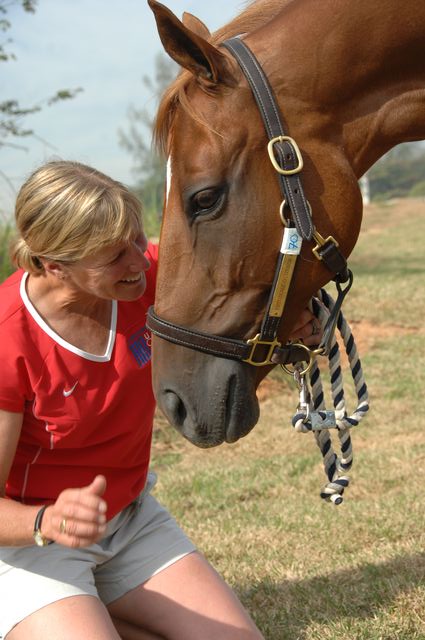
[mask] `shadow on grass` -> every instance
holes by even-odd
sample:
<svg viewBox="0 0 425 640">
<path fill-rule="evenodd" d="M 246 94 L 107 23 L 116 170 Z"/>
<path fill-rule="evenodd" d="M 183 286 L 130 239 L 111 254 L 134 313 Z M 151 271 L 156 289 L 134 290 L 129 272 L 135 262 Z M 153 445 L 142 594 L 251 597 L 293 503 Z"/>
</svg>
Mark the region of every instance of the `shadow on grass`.
<svg viewBox="0 0 425 640">
<path fill-rule="evenodd" d="M 425 553 L 397 558 L 387 562 L 367 563 L 360 567 L 343 570 L 303 580 L 286 581 L 280 584 L 267 580 L 239 593 L 243 601 L 256 618 L 257 623 L 267 639 L 280 640 L 302 640 L 305 636 L 307 628 L 314 623 L 332 625 L 345 618 L 361 620 L 373 619 L 385 613 L 384 609 L 392 606 L 398 597 L 420 587 L 425 588 Z M 332 563 L 332 557 L 324 557 L 324 563 Z"/>
</svg>

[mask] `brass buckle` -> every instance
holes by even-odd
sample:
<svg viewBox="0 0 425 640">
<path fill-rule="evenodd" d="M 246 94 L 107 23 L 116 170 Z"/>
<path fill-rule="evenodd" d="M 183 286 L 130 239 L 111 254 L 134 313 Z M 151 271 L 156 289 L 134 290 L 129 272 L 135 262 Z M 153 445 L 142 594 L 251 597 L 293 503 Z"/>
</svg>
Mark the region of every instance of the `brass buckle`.
<svg viewBox="0 0 425 640">
<path fill-rule="evenodd" d="M 281 346 L 281 343 L 275 338 L 272 342 L 259 339 L 261 334 L 258 333 L 254 338 L 247 340 L 247 344 L 253 345 L 249 357 L 243 360 L 245 362 L 254 366 L 262 366 L 274 364 L 270 359 L 272 355 L 275 348 Z M 255 350 L 258 345 L 267 345 L 269 346 L 266 358 L 262 361 L 257 361 L 253 359 L 254 354 Z"/>
<path fill-rule="evenodd" d="M 312 250 L 312 252 L 318 260 L 322 260 L 322 256 L 318 253 L 320 248 L 327 243 L 332 242 L 338 248 L 339 244 L 333 236 L 329 236 L 325 239 L 321 235 L 316 229 L 313 234 L 313 239 L 317 242 L 316 246 Z"/>
<path fill-rule="evenodd" d="M 269 141 L 267 148 L 270 159 L 272 164 L 276 171 L 282 175 L 292 175 L 298 173 L 302 170 L 303 166 L 303 159 L 299 148 L 297 144 L 294 139 L 289 136 L 277 136 Z M 274 145 L 278 142 L 283 142 L 285 141 L 289 142 L 292 146 L 295 152 L 298 163 L 297 167 L 290 169 L 285 169 L 281 167 L 277 161 L 274 151 Z"/>
</svg>

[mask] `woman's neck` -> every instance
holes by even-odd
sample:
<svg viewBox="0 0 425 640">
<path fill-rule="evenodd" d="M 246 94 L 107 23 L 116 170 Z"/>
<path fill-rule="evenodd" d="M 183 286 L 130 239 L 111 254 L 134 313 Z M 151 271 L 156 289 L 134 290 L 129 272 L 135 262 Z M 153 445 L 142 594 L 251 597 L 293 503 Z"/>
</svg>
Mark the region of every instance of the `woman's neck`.
<svg viewBox="0 0 425 640">
<path fill-rule="evenodd" d="M 27 294 L 31 302 L 39 314 L 52 330 L 69 343 L 87 352 L 99 355 L 104 355 L 108 343 L 112 312 L 112 301 L 82 293 L 71 287 L 65 282 L 50 274 L 36 275 L 30 275 L 27 280 Z"/>
</svg>

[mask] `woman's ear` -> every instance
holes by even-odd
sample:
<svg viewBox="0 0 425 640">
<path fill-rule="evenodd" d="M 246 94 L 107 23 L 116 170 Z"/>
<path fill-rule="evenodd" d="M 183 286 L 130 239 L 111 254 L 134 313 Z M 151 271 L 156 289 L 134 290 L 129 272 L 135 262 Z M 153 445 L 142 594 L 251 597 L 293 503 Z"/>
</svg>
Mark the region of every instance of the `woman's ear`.
<svg viewBox="0 0 425 640">
<path fill-rule="evenodd" d="M 43 266 L 46 273 L 51 275 L 63 281 L 66 277 L 66 273 L 64 265 L 62 263 L 44 258 L 39 258 L 39 260 Z"/>
</svg>

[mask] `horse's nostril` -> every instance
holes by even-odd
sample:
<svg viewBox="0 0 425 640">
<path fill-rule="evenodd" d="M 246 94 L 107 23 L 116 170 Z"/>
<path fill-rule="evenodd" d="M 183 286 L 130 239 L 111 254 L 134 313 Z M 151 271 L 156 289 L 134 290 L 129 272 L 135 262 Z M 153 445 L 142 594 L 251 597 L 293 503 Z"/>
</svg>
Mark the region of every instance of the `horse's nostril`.
<svg viewBox="0 0 425 640">
<path fill-rule="evenodd" d="M 187 413 L 186 408 L 183 402 L 179 396 L 172 391 L 165 391 L 164 396 L 164 408 L 168 418 L 173 425 L 177 427 L 181 427 L 186 419 Z"/>
</svg>

